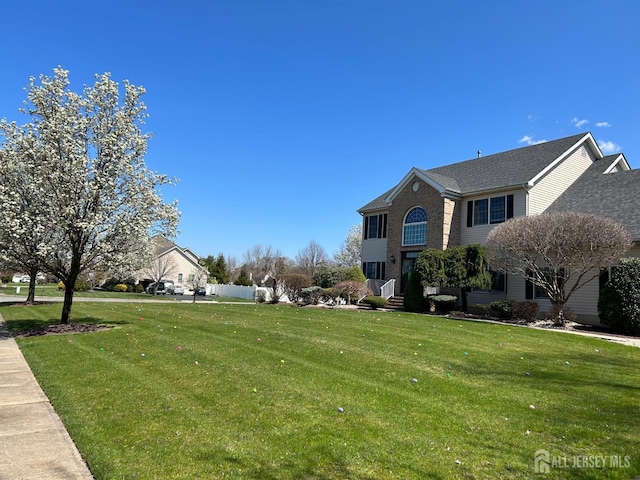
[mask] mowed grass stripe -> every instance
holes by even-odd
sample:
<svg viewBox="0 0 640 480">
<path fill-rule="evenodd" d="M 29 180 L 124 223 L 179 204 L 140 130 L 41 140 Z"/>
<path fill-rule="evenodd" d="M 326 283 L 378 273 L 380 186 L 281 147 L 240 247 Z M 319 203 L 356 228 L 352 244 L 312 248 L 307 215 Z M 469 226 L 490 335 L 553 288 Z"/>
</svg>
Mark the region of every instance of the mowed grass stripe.
<svg viewBox="0 0 640 480">
<path fill-rule="evenodd" d="M 637 405 L 638 382 L 636 349 L 585 338 L 500 325 L 473 323 L 411 314 L 308 309 L 266 305 L 81 304 L 74 306 L 74 315 L 120 322 L 114 330 L 89 334 L 20 339 L 20 345 L 98 478 L 386 478 L 529 478 L 533 472 L 533 453 L 541 447 L 562 454 L 640 449 L 638 438 L 632 433 L 640 422 Z M 60 310 L 47 306 L 30 309 L 2 309 L 14 330 L 21 320 L 40 323 L 55 318 Z M 589 478 L 626 478 L 632 470 L 589 473 Z"/>
</svg>

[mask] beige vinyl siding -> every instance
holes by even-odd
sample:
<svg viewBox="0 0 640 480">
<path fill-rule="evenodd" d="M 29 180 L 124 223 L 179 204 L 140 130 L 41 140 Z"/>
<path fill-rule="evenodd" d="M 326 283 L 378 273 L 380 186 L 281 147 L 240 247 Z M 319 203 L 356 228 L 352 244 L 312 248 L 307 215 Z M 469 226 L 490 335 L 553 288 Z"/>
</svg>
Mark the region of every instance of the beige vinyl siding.
<svg viewBox="0 0 640 480">
<path fill-rule="evenodd" d="M 387 249 L 387 238 L 381 239 L 371 239 L 363 240 L 362 247 L 362 262 L 386 261 Z"/>
<path fill-rule="evenodd" d="M 640 245 L 639 245 L 631 248 L 627 254 L 626 257 L 640 257 Z"/>
<path fill-rule="evenodd" d="M 529 215 L 533 215 L 542 213 L 590 166 L 595 159 L 591 151 L 583 144 L 536 183 L 529 191 Z"/>
<path fill-rule="evenodd" d="M 526 190 L 517 190 L 505 192 L 488 194 L 466 197 L 461 201 L 462 213 L 460 221 L 461 223 L 461 237 L 460 245 L 466 245 L 476 243 L 484 244 L 490 231 L 499 224 L 482 225 L 467 227 L 467 212 L 469 200 L 478 200 L 503 195 L 514 194 L 514 217 L 524 216 L 526 212 Z"/>
<path fill-rule="evenodd" d="M 167 275 L 167 279 L 172 281 L 177 284 L 180 283 L 186 283 L 188 278 L 198 267 L 193 261 L 182 253 L 176 250 L 167 253 L 176 263 L 176 268 L 171 273 Z M 183 275 L 183 281 L 179 283 L 179 274 Z"/>
</svg>

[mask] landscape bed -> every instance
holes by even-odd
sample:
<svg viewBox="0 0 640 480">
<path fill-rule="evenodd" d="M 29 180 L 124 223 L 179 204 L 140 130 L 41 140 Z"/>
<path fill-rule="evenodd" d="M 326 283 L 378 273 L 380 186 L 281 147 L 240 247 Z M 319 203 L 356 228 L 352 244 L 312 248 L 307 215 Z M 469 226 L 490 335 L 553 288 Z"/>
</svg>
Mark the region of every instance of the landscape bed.
<svg viewBox="0 0 640 480">
<path fill-rule="evenodd" d="M 405 313 L 262 305 L 111 303 L 75 303 L 72 316 L 78 324 L 109 324 L 109 329 L 88 333 L 17 337 L 19 346 L 97 479 L 126 478 L 279 478 L 421 479 L 426 478 L 529 478 L 537 476 L 534 467 L 535 452 L 547 451 L 550 459 L 564 458 L 569 464 L 552 466 L 544 478 L 632 478 L 640 473 L 640 376 L 638 372 L 640 349 L 598 339 L 519 327 Z M 57 322 L 61 305 L 17 307 L 3 305 L 0 310 L 14 336 Z M 620 466 L 571 465 L 571 460 L 597 456 L 622 460 Z"/>
</svg>

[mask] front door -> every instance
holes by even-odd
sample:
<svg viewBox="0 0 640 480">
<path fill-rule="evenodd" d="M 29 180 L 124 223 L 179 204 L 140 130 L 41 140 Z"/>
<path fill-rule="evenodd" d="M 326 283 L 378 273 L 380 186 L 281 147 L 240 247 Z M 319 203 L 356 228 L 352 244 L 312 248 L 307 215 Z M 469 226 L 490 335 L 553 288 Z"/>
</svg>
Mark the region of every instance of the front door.
<svg viewBox="0 0 640 480">
<path fill-rule="evenodd" d="M 420 252 L 402 252 L 401 277 L 401 293 L 404 293 L 409 277 L 411 273 L 415 269 L 415 265 L 417 257 Z"/>
</svg>

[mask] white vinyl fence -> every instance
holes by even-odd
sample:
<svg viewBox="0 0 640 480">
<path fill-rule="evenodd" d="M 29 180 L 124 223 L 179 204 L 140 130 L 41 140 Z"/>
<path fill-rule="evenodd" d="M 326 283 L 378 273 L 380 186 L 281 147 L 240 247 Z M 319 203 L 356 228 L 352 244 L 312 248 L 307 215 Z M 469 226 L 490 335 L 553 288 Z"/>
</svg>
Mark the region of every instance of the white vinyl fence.
<svg viewBox="0 0 640 480">
<path fill-rule="evenodd" d="M 256 301 L 256 294 L 261 294 L 266 302 L 270 302 L 272 298 L 272 289 L 270 288 L 253 286 L 246 286 L 219 284 L 207 284 L 206 289 L 206 294 L 220 296 L 245 299 L 248 301 Z M 289 302 L 289 298 L 285 295 L 280 296 L 280 302 L 285 303 Z"/>
<path fill-rule="evenodd" d="M 225 285 L 227 284 L 207 284 L 206 289 L 207 295 L 214 295 L 245 299 L 251 301 L 255 301 L 255 294 L 257 287 L 255 286 Z"/>
</svg>

